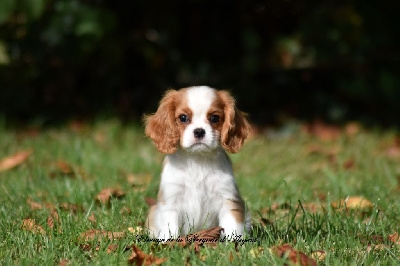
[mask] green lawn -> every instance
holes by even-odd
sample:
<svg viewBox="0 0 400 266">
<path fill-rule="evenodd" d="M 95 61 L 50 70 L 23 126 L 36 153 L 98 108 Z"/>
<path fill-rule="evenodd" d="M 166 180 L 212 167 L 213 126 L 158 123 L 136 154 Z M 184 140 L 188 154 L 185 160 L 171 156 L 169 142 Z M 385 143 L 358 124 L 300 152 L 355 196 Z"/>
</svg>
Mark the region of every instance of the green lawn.
<svg viewBox="0 0 400 266">
<path fill-rule="evenodd" d="M 400 245 L 388 240 L 388 236 L 400 231 L 400 149 L 395 141 L 396 131 L 362 130 L 350 136 L 343 133 L 333 140 L 323 141 L 305 133 L 295 126 L 288 133 L 260 134 L 248 140 L 241 152 L 231 156 L 239 188 L 252 214 L 255 227 L 253 238 L 258 241 L 237 247 L 232 243 L 218 245 L 216 249 L 202 246 L 200 253 L 195 253 L 193 249 L 177 247 L 171 249 L 152 243 L 136 242 L 143 251 L 161 258 L 168 258 L 164 265 L 174 265 L 188 262 L 192 265 L 215 264 L 281 264 L 285 261 L 275 256 L 271 248 L 278 245 L 288 244 L 309 256 L 316 250 L 323 250 L 326 256 L 317 263 L 333 265 L 354 264 L 400 264 Z M 118 121 L 108 120 L 91 124 L 76 124 L 40 130 L 18 130 L 0 127 L 0 160 L 18 152 L 32 149 L 33 153 L 20 166 L 0 172 L 0 264 L 57 264 L 64 259 L 73 264 L 126 264 L 132 251 L 125 251 L 125 247 L 135 243 L 136 234 L 130 233 L 128 228 L 132 227 L 136 230 L 144 222 L 148 208 L 145 197 L 156 197 L 163 157 L 144 135 L 142 126 L 122 126 Z M 96 229 L 114 232 L 126 232 L 122 238 L 112 241 L 92 242 L 91 246 L 83 246 L 81 234 L 91 229 Z M 344 210 L 332 208 L 330 204 L 349 197 L 361 196 L 373 204 L 373 208 L 350 209 Z M 96 196 L 103 188 L 119 188 L 126 194 L 121 198 L 113 198 L 110 203 L 100 204 L 96 201 Z M 46 233 L 35 233 L 23 224 L 24 219 L 33 219 Z M 48 224 L 48 218 L 53 210 L 48 204 L 55 204 L 59 219 L 52 230 Z M 76 210 L 65 207 L 65 203 L 80 205 Z M 117 244 L 116 251 L 106 252 L 110 244 Z M 42 208 L 32 208 L 32 202 L 40 204 Z M 95 223 L 87 219 L 94 214 Z"/>
</svg>

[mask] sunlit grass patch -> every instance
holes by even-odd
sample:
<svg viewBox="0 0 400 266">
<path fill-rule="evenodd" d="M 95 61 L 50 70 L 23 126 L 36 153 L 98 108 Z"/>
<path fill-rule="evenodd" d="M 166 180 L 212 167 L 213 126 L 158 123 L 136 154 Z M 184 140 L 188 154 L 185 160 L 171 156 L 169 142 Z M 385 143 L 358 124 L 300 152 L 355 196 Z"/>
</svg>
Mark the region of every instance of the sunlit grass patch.
<svg viewBox="0 0 400 266">
<path fill-rule="evenodd" d="M 108 264 L 126 264 L 133 251 L 129 248 L 133 243 L 145 253 L 160 258 L 168 258 L 163 264 L 216 264 L 280 264 L 285 262 L 286 255 L 278 256 L 274 247 L 281 247 L 288 243 L 297 252 L 301 252 L 318 262 L 329 264 L 399 264 L 400 246 L 393 236 L 400 229 L 400 186 L 398 176 L 400 175 L 398 145 L 395 132 L 361 130 L 353 135 L 342 133 L 332 139 L 324 140 L 295 128 L 291 134 L 272 138 L 267 134 L 258 134 L 247 142 L 241 152 L 231 156 L 238 185 L 253 218 L 252 242 L 236 245 L 232 243 L 218 244 L 216 248 L 205 246 L 196 251 L 191 248 L 174 247 L 169 248 L 153 243 L 137 241 L 139 235 L 145 234 L 141 231 L 148 209 L 146 198 L 156 198 L 163 157 L 145 136 L 141 127 L 136 125 L 122 125 L 116 120 L 31 131 L 0 128 L 0 162 L 21 152 L 30 151 L 30 155 L 22 159 L 15 165 L 0 172 L 0 257 L 3 264 L 59 263 L 62 259 L 77 264 L 95 263 Z M 78 240 L 86 232 L 123 232 L 123 237 L 103 240 L 84 247 Z M 111 189 L 104 200 L 99 200 L 99 194 L 106 189 Z M 38 233 L 36 228 L 42 228 L 45 233 Z M 315 257 L 317 250 L 324 255 Z M 53 225 L 48 221 L 53 216 Z"/>
</svg>

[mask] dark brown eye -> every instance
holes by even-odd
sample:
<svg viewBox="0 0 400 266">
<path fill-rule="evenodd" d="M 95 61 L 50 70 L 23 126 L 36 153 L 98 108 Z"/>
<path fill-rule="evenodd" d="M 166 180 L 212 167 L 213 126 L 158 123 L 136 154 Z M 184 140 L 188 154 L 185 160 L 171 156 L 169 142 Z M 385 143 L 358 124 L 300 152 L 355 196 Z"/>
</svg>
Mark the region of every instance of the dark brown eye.
<svg viewBox="0 0 400 266">
<path fill-rule="evenodd" d="M 186 123 L 190 120 L 189 119 L 187 115 L 180 115 L 179 118 L 180 122 L 182 123 Z"/>
<path fill-rule="evenodd" d="M 220 119 L 221 118 L 217 115 L 212 115 L 210 118 L 210 122 L 214 124 L 218 123 Z"/>
</svg>

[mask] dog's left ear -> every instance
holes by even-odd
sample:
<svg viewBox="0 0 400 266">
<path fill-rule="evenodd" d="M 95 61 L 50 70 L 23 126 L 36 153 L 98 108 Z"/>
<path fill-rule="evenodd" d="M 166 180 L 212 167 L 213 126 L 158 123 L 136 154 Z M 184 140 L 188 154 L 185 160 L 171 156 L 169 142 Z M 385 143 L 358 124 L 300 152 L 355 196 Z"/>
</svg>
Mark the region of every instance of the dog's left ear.
<svg viewBox="0 0 400 266">
<path fill-rule="evenodd" d="M 221 145 L 228 151 L 232 153 L 237 153 L 241 148 L 250 131 L 250 125 L 247 120 L 244 113 L 239 110 L 235 105 L 235 101 L 231 95 L 226 91 L 218 91 L 217 93 L 224 103 L 224 123 L 222 127 L 221 136 Z"/>
</svg>

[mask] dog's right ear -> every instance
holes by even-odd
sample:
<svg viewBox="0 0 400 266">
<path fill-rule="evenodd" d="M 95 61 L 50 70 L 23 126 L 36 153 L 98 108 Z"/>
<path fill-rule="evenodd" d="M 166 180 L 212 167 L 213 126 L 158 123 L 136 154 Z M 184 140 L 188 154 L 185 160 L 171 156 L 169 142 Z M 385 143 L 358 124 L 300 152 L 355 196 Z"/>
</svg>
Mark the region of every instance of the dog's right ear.
<svg viewBox="0 0 400 266">
<path fill-rule="evenodd" d="M 178 92 L 175 90 L 168 90 L 159 105 L 157 112 L 151 115 L 147 115 L 144 117 L 145 127 L 145 134 L 153 140 L 158 150 L 162 153 L 168 154 L 172 154 L 176 152 L 179 142 L 180 137 L 175 118 L 175 113 L 176 99 Z"/>
</svg>

